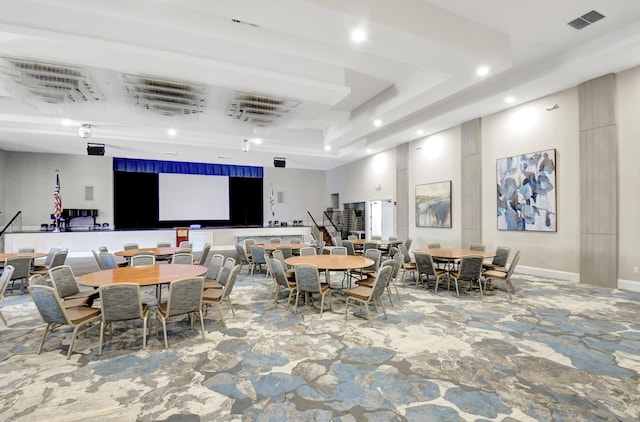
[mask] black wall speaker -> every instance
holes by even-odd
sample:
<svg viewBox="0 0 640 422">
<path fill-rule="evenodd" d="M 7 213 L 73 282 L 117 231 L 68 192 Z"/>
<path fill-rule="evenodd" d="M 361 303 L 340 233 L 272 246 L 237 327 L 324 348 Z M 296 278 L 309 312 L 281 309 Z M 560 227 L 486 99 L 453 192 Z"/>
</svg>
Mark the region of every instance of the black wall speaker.
<svg viewBox="0 0 640 422">
<path fill-rule="evenodd" d="M 283 168 L 286 167 L 286 163 L 285 158 L 279 157 L 275 157 L 274 160 L 274 166 L 277 167 Z"/>
<path fill-rule="evenodd" d="M 88 143 L 87 145 L 87 149 L 88 155 L 104 156 L 105 154 L 105 146 L 104 144 L 100 144 Z"/>
</svg>

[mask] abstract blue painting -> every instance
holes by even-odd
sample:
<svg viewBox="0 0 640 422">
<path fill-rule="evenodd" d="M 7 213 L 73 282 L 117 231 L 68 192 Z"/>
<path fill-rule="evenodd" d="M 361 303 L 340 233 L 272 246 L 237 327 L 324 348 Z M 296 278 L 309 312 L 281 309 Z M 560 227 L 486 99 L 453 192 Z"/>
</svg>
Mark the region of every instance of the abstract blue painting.
<svg viewBox="0 0 640 422">
<path fill-rule="evenodd" d="M 416 226 L 421 227 L 451 228 L 451 181 L 444 181 L 435 183 L 416 185 L 416 195 L 415 199 L 416 209 Z"/>
<path fill-rule="evenodd" d="M 556 232 L 556 149 L 549 149 L 544 151 L 529 153 L 497 160 L 497 224 L 499 230 L 536 231 Z"/>
</svg>

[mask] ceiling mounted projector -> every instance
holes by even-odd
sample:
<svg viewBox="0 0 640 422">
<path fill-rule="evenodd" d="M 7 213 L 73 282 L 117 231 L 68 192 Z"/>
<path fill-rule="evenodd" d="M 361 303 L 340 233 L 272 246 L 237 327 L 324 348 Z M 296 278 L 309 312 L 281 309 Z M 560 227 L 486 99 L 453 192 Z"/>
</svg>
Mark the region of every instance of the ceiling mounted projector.
<svg viewBox="0 0 640 422">
<path fill-rule="evenodd" d="M 91 127 L 89 124 L 84 124 L 79 128 L 78 133 L 81 138 L 86 138 L 84 139 L 91 137 L 92 132 Z"/>
</svg>

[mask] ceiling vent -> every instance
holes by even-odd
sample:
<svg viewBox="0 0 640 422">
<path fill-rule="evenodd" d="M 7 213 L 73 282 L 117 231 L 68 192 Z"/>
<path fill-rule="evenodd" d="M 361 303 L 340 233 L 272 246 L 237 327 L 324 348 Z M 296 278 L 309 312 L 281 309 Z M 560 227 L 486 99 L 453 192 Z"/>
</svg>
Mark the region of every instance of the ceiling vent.
<svg viewBox="0 0 640 422">
<path fill-rule="evenodd" d="M 26 102 L 60 105 L 66 103 L 73 103 L 94 102 L 102 100 L 103 98 L 89 74 L 85 69 L 59 64 L 39 62 L 23 59 L 3 57 L 2 62 L 2 71 L 7 77 L 7 89 Z"/>
<path fill-rule="evenodd" d="M 598 21 L 605 17 L 604 15 L 594 10 L 593 10 L 575 19 L 568 23 L 568 25 L 578 30 Z"/>
<path fill-rule="evenodd" d="M 157 113 L 166 116 L 176 116 L 195 115 L 204 113 L 206 105 L 206 87 L 182 82 L 163 80 L 155 78 L 124 74 L 123 76 L 126 95 L 130 102 L 141 109 Z"/>
<path fill-rule="evenodd" d="M 270 127 L 279 126 L 290 120 L 293 116 L 301 101 L 283 98 L 243 92 L 235 92 L 232 96 L 228 110 L 227 115 L 233 118 L 257 127 Z"/>
</svg>

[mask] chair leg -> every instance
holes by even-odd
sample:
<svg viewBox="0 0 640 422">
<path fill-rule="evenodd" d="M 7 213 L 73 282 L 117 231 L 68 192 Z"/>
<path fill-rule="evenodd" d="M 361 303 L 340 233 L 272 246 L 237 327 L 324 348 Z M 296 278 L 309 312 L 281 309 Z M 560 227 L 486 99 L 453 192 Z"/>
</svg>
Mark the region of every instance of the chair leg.
<svg viewBox="0 0 640 422">
<path fill-rule="evenodd" d="M 232 315 L 235 316 L 235 310 L 230 297 L 228 295 L 226 299 L 226 300 L 232 312 Z"/>
<path fill-rule="evenodd" d="M 297 312 L 297 310 L 299 298 L 300 293 L 299 290 L 296 290 L 296 298 L 294 308 L 294 314 L 298 313 Z"/>
<path fill-rule="evenodd" d="M 101 321 L 100 327 L 99 346 L 99 351 L 98 355 L 100 356 L 102 355 L 103 347 L 104 330 L 105 326 L 106 325 L 104 321 Z"/>
<path fill-rule="evenodd" d="M 202 309 L 200 309 L 197 313 L 200 319 L 202 335 L 203 341 L 205 338 L 205 333 L 203 316 Z"/>
<path fill-rule="evenodd" d="M 393 306 L 393 303 L 391 293 L 390 287 L 388 284 L 386 288 L 387 292 L 390 302 L 390 306 Z"/>
<path fill-rule="evenodd" d="M 364 301 L 363 302 L 366 312 L 368 321 L 369 320 L 371 320 L 371 316 L 369 308 L 369 303 Z M 376 308 L 376 313 L 377 311 L 377 305 L 375 305 L 375 301 L 374 300 L 374 304 Z"/>
<path fill-rule="evenodd" d="M 380 298 L 380 302 L 383 312 L 383 313 L 385 317 L 385 319 L 388 319 L 386 312 L 386 310 L 383 303 L 381 296 Z"/>
<path fill-rule="evenodd" d="M 42 336 L 41 343 L 38 352 L 38 354 L 41 354 L 46 337 L 53 324 L 54 323 L 48 323 L 46 326 Z"/>
<path fill-rule="evenodd" d="M 143 349 L 146 349 L 147 341 L 148 329 L 149 319 L 149 315 L 147 314 L 143 319 Z"/>
<path fill-rule="evenodd" d="M 224 325 L 225 321 L 221 306 L 220 305 L 218 302 L 215 302 L 215 304 L 219 314 L 222 325 L 223 323 Z"/>
<path fill-rule="evenodd" d="M 81 326 L 79 325 L 77 325 L 74 329 L 71 341 L 67 355 L 67 359 L 68 361 L 72 352 L 78 335 L 78 331 Z"/>
<path fill-rule="evenodd" d="M 459 291 L 458 280 L 454 278 L 455 286 L 456 290 L 456 294 L 458 298 L 459 296 Z"/>
<path fill-rule="evenodd" d="M 350 297 L 347 297 L 345 305 L 345 320 L 347 320 L 348 313 L 348 309 L 350 300 Z"/>
<path fill-rule="evenodd" d="M 288 309 L 290 305 L 290 304 L 294 291 L 296 291 L 296 289 L 292 288 L 290 288 L 290 292 L 288 297 L 286 307 L 285 309 Z"/>
<path fill-rule="evenodd" d="M 0 312 L 0 318 L 6 327 L 7 326 L 8 326 L 7 322 L 3 315 L 1 311 Z"/>
<path fill-rule="evenodd" d="M 324 303 L 325 295 L 323 294 L 321 294 L 320 315 L 320 318 L 322 318 L 324 307 Z"/>
</svg>

